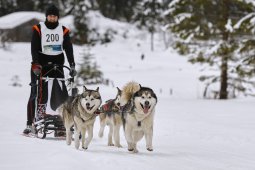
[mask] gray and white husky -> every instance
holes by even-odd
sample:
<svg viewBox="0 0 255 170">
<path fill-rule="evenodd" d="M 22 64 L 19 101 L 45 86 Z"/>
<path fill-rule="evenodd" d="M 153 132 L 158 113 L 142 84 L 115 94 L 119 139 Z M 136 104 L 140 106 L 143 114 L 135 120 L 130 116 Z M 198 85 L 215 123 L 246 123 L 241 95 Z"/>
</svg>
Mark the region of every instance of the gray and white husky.
<svg viewBox="0 0 255 170">
<path fill-rule="evenodd" d="M 118 91 L 116 96 L 115 99 L 108 100 L 101 108 L 100 110 L 101 112 L 99 116 L 100 120 L 100 130 L 98 135 L 99 137 L 103 137 L 104 130 L 106 125 L 110 126 L 109 127 L 108 140 L 108 146 L 111 146 L 122 147 L 120 144 L 120 128 L 122 124 L 121 114 L 120 109 L 120 103 L 121 91 L 117 86 L 117 89 Z M 112 138 L 114 138 L 114 145 L 112 139 Z"/>
<path fill-rule="evenodd" d="M 137 147 L 137 142 L 141 140 L 145 136 L 146 143 L 146 147 L 148 151 L 153 151 L 152 141 L 153 135 L 153 123 L 155 111 L 155 107 L 157 103 L 157 99 L 156 95 L 151 88 L 143 87 L 139 84 L 135 82 L 128 82 L 122 90 L 121 101 L 121 107 L 123 107 L 123 122 L 125 137 L 127 141 L 128 146 L 128 150 L 136 153 L 138 152 Z"/>
<path fill-rule="evenodd" d="M 79 139 L 81 133 L 82 141 L 82 147 L 83 149 L 87 149 L 89 144 L 91 141 L 93 137 L 93 133 L 94 123 L 96 119 L 97 114 L 97 110 L 101 104 L 102 103 L 101 96 L 99 92 L 99 87 L 95 90 L 91 90 L 87 89 L 84 85 L 84 88 L 83 93 L 71 98 L 70 98 L 63 104 L 58 108 L 58 110 L 63 119 L 63 122 L 66 129 L 66 141 L 67 145 L 70 145 L 72 141 L 72 134 L 71 129 L 74 124 L 75 130 L 75 149 L 79 149 L 80 144 L 80 140 Z M 88 136 L 85 141 L 85 136 L 87 130 Z"/>
</svg>

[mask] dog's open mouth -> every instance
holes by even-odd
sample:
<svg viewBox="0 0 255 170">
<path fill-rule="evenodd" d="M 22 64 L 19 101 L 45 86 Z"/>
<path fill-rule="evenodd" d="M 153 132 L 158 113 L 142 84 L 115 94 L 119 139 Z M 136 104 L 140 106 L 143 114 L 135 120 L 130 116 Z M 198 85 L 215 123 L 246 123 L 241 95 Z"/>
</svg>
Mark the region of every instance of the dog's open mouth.
<svg viewBox="0 0 255 170">
<path fill-rule="evenodd" d="M 89 111 L 93 109 L 95 105 L 94 105 L 90 107 L 89 106 L 85 107 L 88 109 L 86 110 L 90 110 Z"/>
<path fill-rule="evenodd" d="M 140 104 L 142 108 L 144 113 L 147 114 L 151 106 L 149 105 L 144 105 L 140 103 Z"/>
</svg>

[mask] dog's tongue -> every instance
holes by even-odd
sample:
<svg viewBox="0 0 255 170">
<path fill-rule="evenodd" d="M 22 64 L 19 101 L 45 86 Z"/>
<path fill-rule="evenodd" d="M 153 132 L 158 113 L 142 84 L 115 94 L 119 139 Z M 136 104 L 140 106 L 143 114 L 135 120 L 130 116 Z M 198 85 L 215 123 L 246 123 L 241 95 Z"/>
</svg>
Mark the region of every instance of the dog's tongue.
<svg viewBox="0 0 255 170">
<path fill-rule="evenodd" d="M 149 109 L 150 108 L 145 106 L 143 110 L 144 113 L 147 114 L 149 110 Z"/>
</svg>

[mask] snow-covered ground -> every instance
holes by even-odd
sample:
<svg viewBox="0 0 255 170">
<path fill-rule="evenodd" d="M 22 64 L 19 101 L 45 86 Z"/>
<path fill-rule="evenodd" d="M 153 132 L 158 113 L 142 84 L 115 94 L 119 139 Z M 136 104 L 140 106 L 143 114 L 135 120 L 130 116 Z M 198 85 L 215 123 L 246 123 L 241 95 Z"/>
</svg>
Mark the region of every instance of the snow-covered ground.
<svg viewBox="0 0 255 170">
<path fill-rule="evenodd" d="M 133 154 L 128 152 L 123 132 L 121 132 L 121 143 L 124 148 L 107 147 L 107 128 L 103 138 L 98 138 L 99 124 L 98 118 L 95 124 L 94 137 L 87 151 L 76 150 L 74 145 L 67 146 L 64 140 L 57 140 L 51 137 L 44 139 L 28 138 L 21 135 L 26 123 L 26 106 L 30 91 L 29 83 L 30 79 L 29 73 L 31 57 L 30 52 L 30 43 L 17 43 L 11 44 L 11 51 L 0 50 L 0 75 L 1 89 L 0 108 L 1 112 L 0 117 L 0 170 L 28 170 L 32 169 L 41 170 L 71 170 L 96 169 L 115 170 L 119 169 L 128 170 L 153 170 L 157 169 L 166 170 L 255 170 L 255 125 L 254 98 L 246 98 L 231 100 L 203 100 L 201 96 L 203 89 L 197 78 L 200 74 L 197 68 L 186 62 L 185 58 L 179 56 L 172 50 L 163 50 L 163 44 L 157 41 L 154 53 L 150 51 L 149 35 L 146 40 L 145 34 L 134 36 L 127 40 L 119 37 L 111 44 L 94 46 L 91 50 L 105 77 L 114 82 L 109 86 L 100 85 L 103 102 L 115 96 L 117 86 L 121 88 L 126 83 L 133 80 L 145 86 L 152 87 L 158 96 L 158 104 L 156 110 L 153 142 L 154 152 L 147 152 L 144 139 L 138 143 L 139 154 Z M 81 54 L 83 47 L 75 46 L 75 55 L 77 63 L 81 62 Z M 19 79 L 20 87 L 12 87 L 14 77 Z M 140 59 L 141 53 L 145 53 L 145 60 Z M 92 89 L 97 86 L 87 86 Z"/>
</svg>

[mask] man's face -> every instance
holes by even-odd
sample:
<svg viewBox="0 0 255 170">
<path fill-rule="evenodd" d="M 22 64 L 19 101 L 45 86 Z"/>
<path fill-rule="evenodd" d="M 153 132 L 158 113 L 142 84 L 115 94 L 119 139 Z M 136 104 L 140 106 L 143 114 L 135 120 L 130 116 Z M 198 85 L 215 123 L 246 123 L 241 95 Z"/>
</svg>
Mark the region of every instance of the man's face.
<svg viewBox="0 0 255 170">
<path fill-rule="evenodd" d="M 52 15 L 48 15 L 47 18 L 48 21 L 53 23 L 58 21 L 58 16 Z"/>
</svg>

